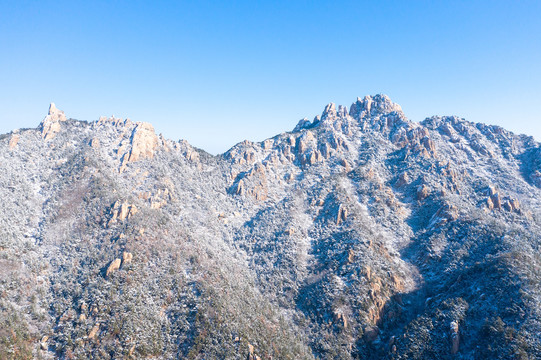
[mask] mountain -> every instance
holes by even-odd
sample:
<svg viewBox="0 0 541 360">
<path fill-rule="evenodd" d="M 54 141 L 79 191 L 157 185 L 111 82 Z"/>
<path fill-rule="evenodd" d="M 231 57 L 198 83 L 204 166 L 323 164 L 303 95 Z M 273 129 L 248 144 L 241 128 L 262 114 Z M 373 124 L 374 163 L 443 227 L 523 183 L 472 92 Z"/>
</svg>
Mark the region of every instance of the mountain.
<svg viewBox="0 0 541 360">
<path fill-rule="evenodd" d="M 431 117 L 418 124 L 407 119 L 400 107 L 383 94 L 358 98 L 349 108 L 330 104 L 312 121 L 303 118 L 293 130 L 258 143 L 245 141 L 216 157 L 183 141 L 173 141 L 156 134 L 151 124 L 104 117 L 91 122 L 70 119 L 53 104 L 37 129 L 19 129 L 0 137 L 0 359 L 146 358 L 226 359 L 541 359 L 541 145 L 528 136 L 516 135 L 499 127 L 473 123 L 457 117 Z"/>
</svg>

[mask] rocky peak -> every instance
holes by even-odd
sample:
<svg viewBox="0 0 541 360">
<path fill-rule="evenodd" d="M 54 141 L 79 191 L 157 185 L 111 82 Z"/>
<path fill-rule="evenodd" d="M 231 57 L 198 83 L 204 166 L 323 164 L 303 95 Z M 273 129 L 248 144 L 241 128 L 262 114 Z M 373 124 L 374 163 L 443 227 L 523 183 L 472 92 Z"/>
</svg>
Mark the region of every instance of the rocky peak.
<svg viewBox="0 0 541 360">
<path fill-rule="evenodd" d="M 313 124 L 306 118 L 302 118 L 297 124 L 293 130 L 293 132 L 296 132 L 301 130 L 302 129 L 311 127 Z"/>
<path fill-rule="evenodd" d="M 48 113 L 48 117 L 49 116 L 51 120 L 56 121 L 65 121 L 66 119 L 66 117 L 63 111 L 59 110 L 56 106 L 55 103 L 51 102 L 50 105 Z"/>
<path fill-rule="evenodd" d="M 342 105 L 340 105 L 339 104 L 337 113 L 339 117 L 346 117 L 348 115 L 348 111 L 346 106 Z"/>
<path fill-rule="evenodd" d="M 133 125 L 132 121 L 128 118 L 124 120 L 117 118 L 113 115 L 110 116 L 112 117 L 101 116 L 97 122 L 96 123 L 98 126 L 103 125 L 110 124 L 116 127 L 129 127 Z"/>
<path fill-rule="evenodd" d="M 305 118 L 299 121 L 293 131 L 295 132 L 317 126 L 322 122 L 327 123 L 339 120 L 348 119 L 350 116 L 358 120 L 372 118 L 376 118 L 382 115 L 386 115 L 394 112 L 398 113 L 398 117 L 404 117 L 401 107 L 397 104 L 392 102 L 387 95 L 380 94 L 372 96 L 366 96 L 363 98 L 358 97 L 356 101 L 351 106 L 349 112 L 346 106 L 342 105 L 337 105 L 331 102 L 324 109 L 321 116 L 316 116 L 312 122 Z"/>
<path fill-rule="evenodd" d="M 335 103 L 329 103 L 325 108 L 321 116 L 322 121 L 323 120 L 328 119 L 343 118 L 347 117 L 348 114 L 347 107 L 342 105 L 338 105 L 338 108 Z"/>
<path fill-rule="evenodd" d="M 432 130 L 437 130 L 435 129 L 441 128 L 445 126 L 452 126 L 459 123 L 464 121 L 464 119 L 462 119 L 456 116 L 433 116 L 428 118 L 427 118 L 421 122 L 422 125 Z"/>
<path fill-rule="evenodd" d="M 403 113 L 401 107 L 397 104 L 392 102 L 390 98 L 386 95 L 382 94 L 372 96 L 365 96 L 362 100 L 361 97 L 357 98 L 356 102 L 351 105 L 349 113 L 353 117 L 359 120 L 368 117 L 385 114 L 393 112 Z"/>
<path fill-rule="evenodd" d="M 297 132 L 303 129 L 307 129 L 312 128 L 319 125 L 321 121 L 322 117 L 323 116 L 318 115 L 317 116 L 316 115 L 311 123 L 307 118 L 305 118 L 301 119 L 297 124 L 293 130 L 293 132 Z M 325 110 L 324 113 L 325 115 Z"/>
<path fill-rule="evenodd" d="M 335 118 L 337 114 L 336 107 L 335 103 L 329 103 L 325 108 L 323 112 L 321 117 L 322 119 Z"/>
<path fill-rule="evenodd" d="M 44 140 L 48 140 L 54 138 L 55 136 L 61 129 L 60 122 L 66 121 L 66 117 L 63 111 L 59 110 L 54 103 L 51 103 L 49 109 L 48 114 L 43 120 L 40 125 L 41 134 Z"/>
</svg>

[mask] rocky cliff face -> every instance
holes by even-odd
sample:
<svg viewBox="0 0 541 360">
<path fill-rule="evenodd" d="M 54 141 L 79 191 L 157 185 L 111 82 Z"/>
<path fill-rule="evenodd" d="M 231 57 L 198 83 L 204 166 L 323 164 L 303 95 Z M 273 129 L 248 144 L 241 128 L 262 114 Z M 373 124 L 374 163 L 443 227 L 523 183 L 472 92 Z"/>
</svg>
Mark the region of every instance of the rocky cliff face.
<svg viewBox="0 0 541 360">
<path fill-rule="evenodd" d="M 212 156 L 182 141 L 172 141 L 156 134 L 151 124 L 103 117 L 93 123 L 69 119 L 53 105 L 38 129 L 23 129 L 0 137 L 0 194 L 0 324 L 0 358 L 248 358 L 252 359 L 349 358 L 395 359 L 462 358 L 541 358 L 541 255 L 541 146 L 530 137 L 516 135 L 498 127 L 472 123 L 456 117 L 432 117 L 420 123 L 409 122 L 398 105 L 382 94 L 357 99 L 349 108 L 330 104 L 312 121 L 303 118 L 294 129 L 259 143 L 244 141 L 222 155 Z"/>
</svg>

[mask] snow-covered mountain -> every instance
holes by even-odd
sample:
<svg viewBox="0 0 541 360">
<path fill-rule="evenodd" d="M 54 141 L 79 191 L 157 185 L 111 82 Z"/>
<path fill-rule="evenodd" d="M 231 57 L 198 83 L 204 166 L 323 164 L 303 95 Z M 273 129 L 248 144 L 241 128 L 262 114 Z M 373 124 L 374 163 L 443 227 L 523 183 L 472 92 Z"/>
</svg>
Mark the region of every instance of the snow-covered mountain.
<svg viewBox="0 0 541 360">
<path fill-rule="evenodd" d="M 349 109 L 331 104 L 312 121 L 303 118 L 294 129 L 259 143 L 246 141 L 215 157 L 182 141 L 173 141 L 155 133 L 151 124 L 104 117 L 92 122 L 69 119 L 53 105 L 37 129 L 21 129 L 0 137 L 0 359 L 48 358 L 327 359 L 447 359 L 541 359 L 541 146 L 531 137 L 514 134 L 499 127 L 477 124 L 455 117 L 431 117 L 418 124 L 407 120 L 400 107 L 383 94 L 356 99 Z"/>
</svg>

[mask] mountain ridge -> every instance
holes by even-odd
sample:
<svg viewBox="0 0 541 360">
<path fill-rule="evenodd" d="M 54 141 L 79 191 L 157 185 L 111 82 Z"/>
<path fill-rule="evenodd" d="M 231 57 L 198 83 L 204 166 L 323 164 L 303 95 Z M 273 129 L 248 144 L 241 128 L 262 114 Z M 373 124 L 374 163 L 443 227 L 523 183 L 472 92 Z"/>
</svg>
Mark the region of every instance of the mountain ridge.
<svg viewBox="0 0 541 360">
<path fill-rule="evenodd" d="M 242 141 L 216 157 L 183 141 L 173 141 L 156 134 L 151 124 L 110 117 L 88 122 L 69 119 L 53 104 L 37 129 L 19 130 L 0 137 L 1 225 L 0 318 L 12 332 L 0 332 L 0 356 L 10 358 L 96 357 L 213 358 L 379 358 L 402 359 L 431 358 L 534 358 L 541 353 L 538 337 L 540 303 L 541 147 L 532 137 L 517 135 L 496 126 L 472 123 L 457 117 L 431 117 L 418 124 L 407 119 L 400 107 L 383 94 L 359 98 L 348 108 L 330 103 L 314 121 L 301 120 L 294 129 L 260 142 Z"/>
<path fill-rule="evenodd" d="M 531 138 L 531 141 L 536 142 L 532 135 L 520 134 L 515 134 L 498 125 L 489 125 L 482 123 L 471 122 L 459 117 L 453 115 L 449 116 L 434 115 L 419 122 L 415 122 L 407 119 L 400 106 L 392 101 L 386 94 L 378 94 L 373 96 L 367 95 L 363 98 L 359 97 L 350 107 L 349 112 L 346 106 L 342 105 L 337 105 L 332 102 L 326 105 L 321 115 L 317 115 L 311 123 L 307 118 L 301 119 L 291 132 L 296 132 L 304 129 L 308 129 L 320 125 L 321 119 L 333 119 L 350 116 L 359 121 L 379 115 L 385 115 L 394 112 L 400 115 L 401 119 L 413 124 L 417 124 L 427 127 L 428 123 L 435 130 L 434 121 L 438 120 L 444 122 L 439 126 L 445 126 L 443 123 L 454 123 L 462 122 L 478 128 L 490 129 L 497 132 L 505 132 L 509 135 L 515 135 L 519 137 L 526 137 Z M 63 111 L 57 109 L 55 103 L 51 102 L 48 114 L 37 127 L 45 131 L 44 137 L 46 137 L 49 130 L 44 128 L 52 125 L 48 123 L 55 123 L 64 121 L 67 119 Z M 107 120 L 112 122 L 117 125 L 121 123 L 126 124 L 132 123 L 129 118 L 122 120 L 113 115 L 110 117 L 102 116 L 97 120 L 79 120 L 71 118 L 69 119 L 91 123 L 102 123 Z M 230 151 L 234 147 L 240 144 L 253 141 L 247 140 L 243 140 L 217 156 L 223 155 Z M 24 129 L 16 129 L 3 135 L 8 135 L 13 133 L 17 133 L 21 130 L 28 130 L 32 128 L 26 128 Z M 446 126 L 444 132 L 448 132 L 447 135 L 451 134 L 452 129 Z M 279 135 L 274 136 L 254 143 L 262 143 Z M 153 128 L 151 123 L 138 121 L 137 124 L 149 124 Z M 206 152 L 203 148 L 198 149 Z M 178 141 L 186 141 L 181 139 Z M 53 132 L 58 130 L 54 129 Z"/>
</svg>

